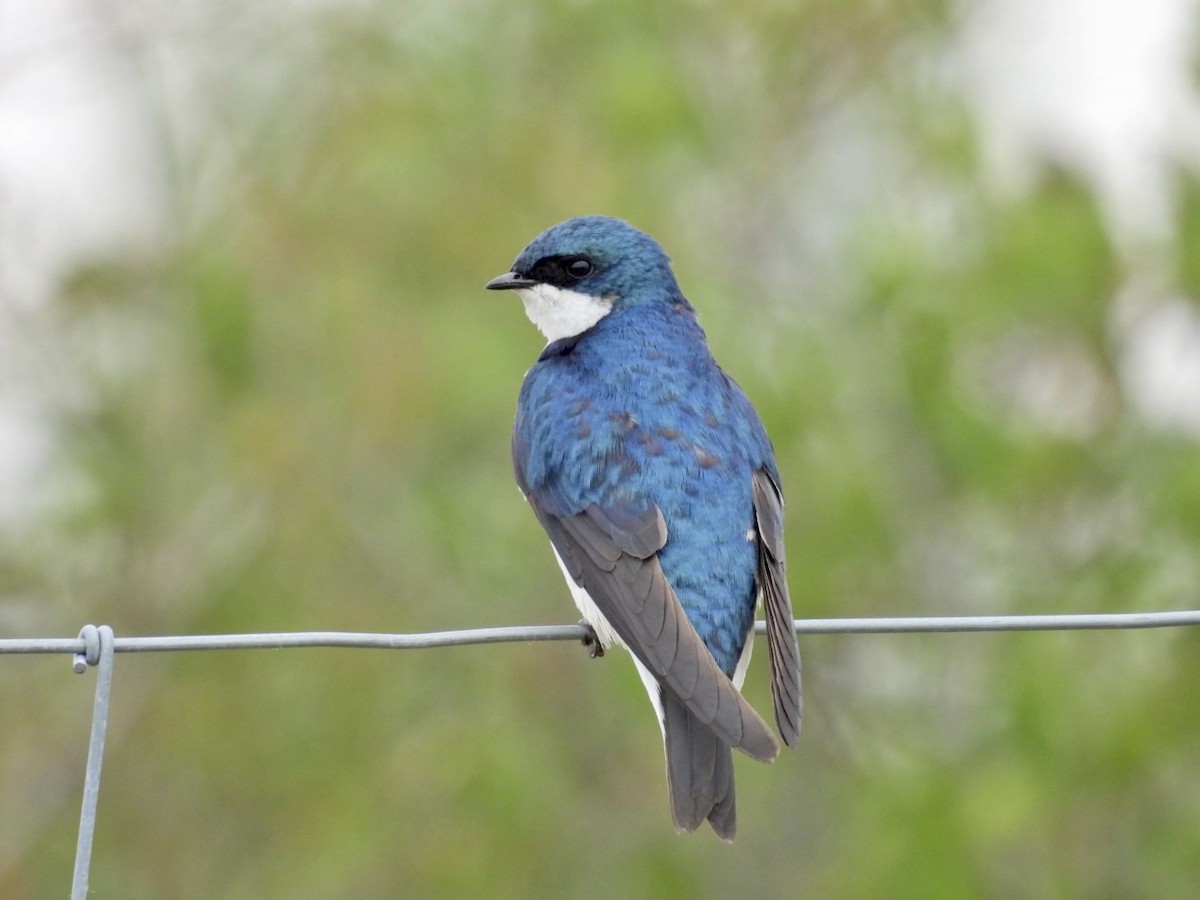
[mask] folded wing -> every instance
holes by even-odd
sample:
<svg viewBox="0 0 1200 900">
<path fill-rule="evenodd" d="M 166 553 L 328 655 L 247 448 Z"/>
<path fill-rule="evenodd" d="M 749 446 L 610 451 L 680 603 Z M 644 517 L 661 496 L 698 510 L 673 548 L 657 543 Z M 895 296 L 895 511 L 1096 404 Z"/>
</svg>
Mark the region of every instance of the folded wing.
<svg viewBox="0 0 1200 900">
<path fill-rule="evenodd" d="M 799 651 L 795 633 L 794 617 L 785 575 L 786 570 L 783 537 L 783 500 L 778 486 L 767 471 L 760 469 L 753 475 L 753 502 L 757 526 L 758 560 L 757 578 L 765 614 L 771 674 L 771 685 L 776 719 L 783 741 L 790 746 L 794 745 L 800 731 L 802 714 L 802 699 Z"/>
<path fill-rule="evenodd" d="M 759 760 L 770 761 L 778 754 L 778 744 L 769 727 L 747 702 L 720 668 L 696 631 L 663 573 L 656 554 L 666 542 L 667 529 L 660 511 L 654 506 L 638 511 L 592 505 L 575 515 L 560 517 L 540 508 L 535 495 L 528 498 L 571 577 L 587 591 L 597 608 L 630 651 L 691 714 L 725 742 Z"/>
</svg>

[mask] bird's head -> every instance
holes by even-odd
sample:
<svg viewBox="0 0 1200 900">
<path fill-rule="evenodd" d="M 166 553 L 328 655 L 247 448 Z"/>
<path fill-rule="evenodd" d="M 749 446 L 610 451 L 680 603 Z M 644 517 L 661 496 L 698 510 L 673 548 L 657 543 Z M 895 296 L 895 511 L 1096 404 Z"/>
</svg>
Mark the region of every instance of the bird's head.
<svg viewBox="0 0 1200 900">
<path fill-rule="evenodd" d="M 639 304 L 682 300 L 666 254 L 654 239 L 619 219 L 597 216 L 572 218 L 548 229 L 533 240 L 517 257 L 510 271 L 486 283 L 489 290 L 515 290 L 522 299 L 528 317 L 550 341 L 572 337 L 589 329 L 614 310 Z"/>
</svg>

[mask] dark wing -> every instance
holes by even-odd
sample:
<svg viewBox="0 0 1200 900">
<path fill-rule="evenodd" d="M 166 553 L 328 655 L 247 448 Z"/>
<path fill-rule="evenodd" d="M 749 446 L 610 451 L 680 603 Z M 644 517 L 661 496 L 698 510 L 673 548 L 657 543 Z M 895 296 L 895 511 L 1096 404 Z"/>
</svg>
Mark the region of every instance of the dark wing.
<svg viewBox="0 0 1200 900">
<path fill-rule="evenodd" d="M 666 542 L 667 528 L 656 505 L 640 513 L 592 505 L 573 516 L 558 516 L 544 510 L 533 493 L 527 497 L 572 578 L 586 590 L 605 619 L 631 652 L 696 718 L 727 743 L 760 760 L 769 762 L 778 754 L 778 744 L 766 723 L 747 703 L 715 661 L 691 623 L 661 569 L 656 553 Z"/>
<path fill-rule="evenodd" d="M 761 469 L 753 474 L 753 503 L 757 524 L 758 564 L 758 586 L 761 591 L 767 627 L 772 692 L 776 719 L 783 741 L 790 746 L 794 745 L 801 728 L 802 701 L 799 651 L 795 633 L 794 618 L 785 575 L 786 568 L 783 535 L 783 500 L 780 490 L 768 471 Z"/>
</svg>

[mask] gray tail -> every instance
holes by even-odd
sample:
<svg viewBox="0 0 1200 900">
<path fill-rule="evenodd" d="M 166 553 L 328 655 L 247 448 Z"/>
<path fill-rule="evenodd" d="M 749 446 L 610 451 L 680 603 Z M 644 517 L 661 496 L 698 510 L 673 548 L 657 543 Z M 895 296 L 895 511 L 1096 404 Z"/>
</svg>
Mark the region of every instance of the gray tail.
<svg viewBox="0 0 1200 900">
<path fill-rule="evenodd" d="M 689 711 L 683 703 L 669 690 L 662 690 L 661 698 L 668 787 L 674 824 L 677 829 L 689 832 L 695 831 L 707 818 L 718 837 L 732 842 L 736 829 L 736 816 L 732 748 Z"/>
</svg>

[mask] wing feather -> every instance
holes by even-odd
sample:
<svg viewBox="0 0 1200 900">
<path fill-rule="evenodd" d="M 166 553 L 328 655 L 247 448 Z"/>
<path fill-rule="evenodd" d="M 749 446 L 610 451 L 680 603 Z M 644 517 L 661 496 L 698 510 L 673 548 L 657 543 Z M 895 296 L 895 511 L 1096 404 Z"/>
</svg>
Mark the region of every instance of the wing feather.
<svg viewBox="0 0 1200 900">
<path fill-rule="evenodd" d="M 753 502 L 757 526 L 759 588 L 762 594 L 767 630 L 772 692 L 776 721 L 785 744 L 793 746 L 800 732 L 802 715 L 802 695 L 799 650 L 795 633 L 794 616 L 787 585 L 783 533 L 783 499 L 777 484 L 766 470 L 759 469 L 753 475 Z"/>
<path fill-rule="evenodd" d="M 778 754 L 778 744 L 768 726 L 744 699 L 717 664 L 692 625 L 660 567 L 656 552 L 666 543 L 666 526 L 660 511 L 654 505 L 641 512 L 592 506 L 573 516 L 557 516 L 542 509 L 533 494 L 528 499 L 572 577 L 582 586 L 631 653 L 700 721 L 724 741 L 759 760 L 770 761 Z"/>
</svg>

